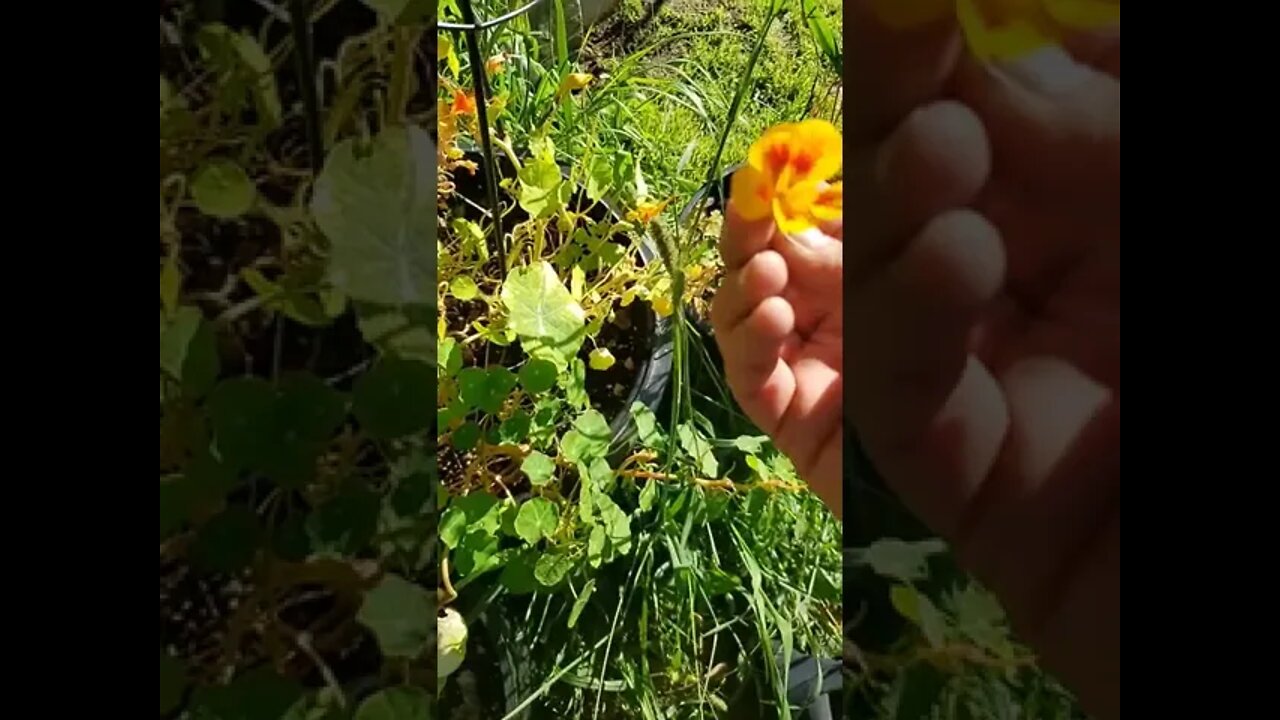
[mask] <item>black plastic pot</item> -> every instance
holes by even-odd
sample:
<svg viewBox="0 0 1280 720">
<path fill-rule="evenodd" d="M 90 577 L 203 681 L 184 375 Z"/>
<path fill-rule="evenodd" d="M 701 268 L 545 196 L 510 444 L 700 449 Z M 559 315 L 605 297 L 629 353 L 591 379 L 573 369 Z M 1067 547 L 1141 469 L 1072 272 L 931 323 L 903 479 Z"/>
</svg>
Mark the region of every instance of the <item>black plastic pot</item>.
<svg viewBox="0 0 1280 720">
<path fill-rule="evenodd" d="M 695 193 L 687 204 L 683 207 L 679 216 L 679 223 L 683 226 L 689 219 L 706 197 L 708 201 L 703 211 L 723 210 L 722 200 L 729 198 L 733 174 L 743 166 L 739 164 L 731 167 L 724 171 L 719 181 L 709 182 L 705 184 Z"/>
<path fill-rule="evenodd" d="M 671 322 L 649 310 L 640 313 L 638 331 L 648 336 L 648 351 L 645 357 L 636 359 L 635 374 L 621 409 L 610 419 L 611 445 L 617 452 L 624 452 L 635 442 L 637 431 L 631 419 L 630 407 L 638 402 L 656 412 L 664 396 L 671 377 L 673 344 Z M 480 207 L 464 207 L 463 215 L 474 220 L 482 217 L 482 212 L 487 211 L 482 173 L 484 167 L 483 158 L 477 150 L 466 152 L 467 159 L 476 162 L 478 169 L 474 175 L 464 171 L 454 172 L 455 191 Z M 649 236 L 645 235 L 640 238 L 639 252 L 642 265 L 660 261 L 656 246 Z M 499 154 L 494 160 L 502 178 L 516 178 L 515 168 L 505 155 Z M 596 205 L 617 222 L 624 218 L 613 202 L 606 198 Z M 570 173 L 569 168 L 562 166 L 562 174 L 568 180 Z M 578 202 L 584 195 L 579 191 L 571 202 Z M 512 225 L 505 219 L 502 227 L 509 229 Z M 515 213 L 523 213 L 517 206 Z"/>
</svg>

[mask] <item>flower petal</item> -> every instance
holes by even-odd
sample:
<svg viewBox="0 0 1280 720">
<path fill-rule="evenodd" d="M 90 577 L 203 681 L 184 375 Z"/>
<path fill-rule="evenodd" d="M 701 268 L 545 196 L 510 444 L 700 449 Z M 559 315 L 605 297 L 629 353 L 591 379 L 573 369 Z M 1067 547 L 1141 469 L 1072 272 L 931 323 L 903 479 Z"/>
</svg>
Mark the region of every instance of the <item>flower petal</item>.
<svg viewBox="0 0 1280 720">
<path fill-rule="evenodd" d="M 730 201 L 736 210 L 744 219 L 753 221 L 767 218 L 771 211 L 774 187 L 766 173 L 752 166 L 748 165 L 735 172 L 731 182 Z"/>
<path fill-rule="evenodd" d="M 1058 42 L 1061 34 L 1060 29 L 1038 0 L 957 0 L 957 16 L 971 52 L 980 60 L 1012 60 Z"/>
<path fill-rule="evenodd" d="M 810 212 L 815 218 L 821 221 L 830 221 L 842 219 L 843 188 L 841 181 L 820 189 L 810 208 Z"/>
<path fill-rule="evenodd" d="M 748 166 L 765 173 L 776 180 L 791 157 L 791 145 L 796 126 L 791 123 L 783 123 L 768 129 L 748 150 Z"/>
<path fill-rule="evenodd" d="M 772 207 L 775 221 L 780 231 L 785 234 L 793 235 L 815 226 L 817 222 L 810 211 L 820 192 L 816 183 L 805 183 L 792 185 L 775 193 Z"/>
<path fill-rule="evenodd" d="M 838 130 L 828 121 L 817 119 L 809 119 L 800 123 L 796 128 L 793 155 L 790 162 L 795 169 L 792 182 L 818 182 L 827 180 L 834 176 L 841 168 L 843 151 L 842 138 Z"/>
<path fill-rule="evenodd" d="M 1085 30 L 1105 28 L 1118 25 L 1120 21 L 1120 0 L 1043 0 L 1044 9 L 1053 20 L 1062 27 L 1077 30 Z"/>
</svg>

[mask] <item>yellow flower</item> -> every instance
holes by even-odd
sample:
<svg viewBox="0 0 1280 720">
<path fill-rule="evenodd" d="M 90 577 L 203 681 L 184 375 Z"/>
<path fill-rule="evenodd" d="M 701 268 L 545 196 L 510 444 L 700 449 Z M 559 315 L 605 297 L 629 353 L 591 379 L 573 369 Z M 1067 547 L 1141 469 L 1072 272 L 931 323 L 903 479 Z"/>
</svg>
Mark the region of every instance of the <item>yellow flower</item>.
<svg viewBox="0 0 1280 720">
<path fill-rule="evenodd" d="M 557 91 L 556 97 L 558 99 L 576 90 L 582 89 L 586 87 L 594 80 L 594 76 L 587 73 L 570 73 L 565 78 L 560 85 Z"/>
<path fill-rule="evenodd" d="M 982 60 L 1013 59 L 1042 48 L 1060 43 L 1066 36 L 1075 31 L 1103 28 L 1118 25 L 1120 18 L 1120 0 L 876 0 L 872 6 L 881 20 L 892 27 L 905 28 L 937 21 L 954 13 L 974 55 Z"/>
<path fill-rule="evenodd" d="M 507 60 L 507 53 L 498 53 L 487 60 L 485 64 L 485 68 L 488 75 L 493 75 L 502 71 Z"/>
<path fill-rule="evenodd" d="M 670 199 L 659 202 L 646 201 L 638 203 L 637 207 L 625 216 L 628 221 L 638 222 L 642 225 L 647 225 L 653 221 L 666 207 L 669 203 Z"/>
<path fill-rule="evenodd" d="M 841 182 L 827 183 L 840 172 L 842 157 L 842 139 L 837 129 L 827 121 L 809 118 L 799 123 L 785 123 L 767 130 L 748 151 L 748 163 L 734 175 L 731 187 L 731 201 L 739 213 L 747 220 L 761 220 L 771 216 L 784 234 L 795 234 L 825 221 L 840 218 L 842 211 L 842 186 Z"/>
</svg>

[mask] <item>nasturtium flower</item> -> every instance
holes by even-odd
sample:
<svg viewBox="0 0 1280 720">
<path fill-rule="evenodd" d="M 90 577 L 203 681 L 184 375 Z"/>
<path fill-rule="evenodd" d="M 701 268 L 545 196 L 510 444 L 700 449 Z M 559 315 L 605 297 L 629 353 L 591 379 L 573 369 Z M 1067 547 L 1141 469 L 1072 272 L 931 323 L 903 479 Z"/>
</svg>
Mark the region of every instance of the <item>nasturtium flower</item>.
<svg viewBox="0 0 1280 720">
<path fill-rule="evenodd" d="M 1117 26 L 1120 20 L 1120 0 L 876 0 L 872 5 L 880 20 L 893 27 L 906 28 L 940 20 L 949 15 L 955 15 L 973 54 L 981 60 L 1010 60 L 1046 47 L 1058 44 L 1072 32 Z"/>
<path fill-rule="evenodd" d="M 446 608 L 442 616 L 437 619 L 438 644 L 437 673 L 438 678 L 447 677 L 457 670 L 465 659 L 468 634 L 467 626 L 459 613 L 451 608 Z"/>
<path fill-rule="evenodd" d="M 594 79 L 593 75 L 586 73 L 570 73 L 563 80 L 557 90 L 556 98 L 561 98 L 574 91 L 582 89 L 588 86 Z"/>
<path fill-rule="evenodd" d="M 485 69 L 488 75 L 493 75 L 503 71 L 507 58 L 506 53 L 498 53 L 487 60 L 485 64 Z"/>
<path fill-rule="evenodd" d="M 627 213 L 626 218 L 628 221 L 637 222 L 643 225 L 647 225 L 663 212 L 670 201 L 669 199 L 659 202 L 645 201 L 638 203 L 635 209 Z"/>
<path fill-rule="evenodd" d="M 454 95 L 453 104 L 451 110 L 455 115 L 470 114 L 475 114 L 477 108 L 475 99 L 473 95 L 459 89 L 454 91 Z"/>
<path fill-rule="evenodd" d="M 771 216 L 784 234 L 796 234 L 827 221 L 839 219 L 842 214 L 842 183 L 830 181 L 840 172 L 842 159 L 842 137 L 831 123 L 816 119 L 808 119 L 797 123 L 785 123 L 767 130 L 749 149 L 747 164 L 734 175 L 731 187 L 731 201 L 739 214 L 747 220 L 761 220 Z"/>
</svg>

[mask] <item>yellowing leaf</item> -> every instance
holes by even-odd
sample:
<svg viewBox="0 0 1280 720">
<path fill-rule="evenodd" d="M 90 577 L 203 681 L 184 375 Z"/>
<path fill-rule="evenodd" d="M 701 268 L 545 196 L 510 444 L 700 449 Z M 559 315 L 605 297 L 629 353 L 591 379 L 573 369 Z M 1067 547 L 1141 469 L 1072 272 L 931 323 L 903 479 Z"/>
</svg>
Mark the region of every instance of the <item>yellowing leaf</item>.
<svg viewBox="0 0 1280 720">
<path fill-rule="evenodd" d="M 589 360 L 589 365 L 591 369 L 601 371 L 607 370 L 615 364 L 616 360 L 611 352 L 606 348 L 596 348 L 590 353 Z"/>
<path fill-rule="evenodd" d="M 456 671 L 461 665 L 466 655 L 466 648 L 468 636 L 468 629 L 460 614 L 451 608 L 445 608 L 443 616 L 436 618 L 438 635 L 437 678 L 444 678 Z"/>
</svg>

